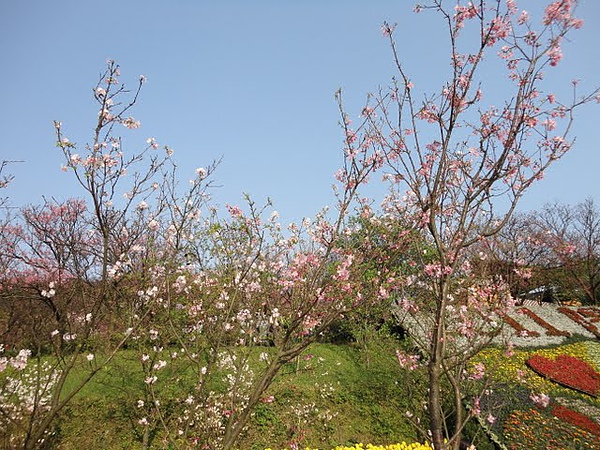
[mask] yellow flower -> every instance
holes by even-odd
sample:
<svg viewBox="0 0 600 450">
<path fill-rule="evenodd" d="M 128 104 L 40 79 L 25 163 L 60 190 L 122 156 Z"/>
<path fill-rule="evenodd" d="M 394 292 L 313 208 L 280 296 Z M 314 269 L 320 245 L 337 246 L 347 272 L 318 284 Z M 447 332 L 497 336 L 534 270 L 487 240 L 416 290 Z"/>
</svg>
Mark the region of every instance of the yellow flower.
<svg viewBox="0 0 600 450">
<path fill-rule="evenodd" d="M 403 442 L 401 443 L 381 446 L 369 444 L 367 444 L 365 449 L 364 444 L 360 443 L 356 444 L 352 447 L 342 446 L 337 446 L 332 450 L 434 450 L 428 443 L 423 444 L 419 443 L 414 443 L 408 444 Z M 320 450 L 315 448 L 306 447 L 305 450 Z M 267 450 L 273 450 L 268 448 Z"/>
</svg>

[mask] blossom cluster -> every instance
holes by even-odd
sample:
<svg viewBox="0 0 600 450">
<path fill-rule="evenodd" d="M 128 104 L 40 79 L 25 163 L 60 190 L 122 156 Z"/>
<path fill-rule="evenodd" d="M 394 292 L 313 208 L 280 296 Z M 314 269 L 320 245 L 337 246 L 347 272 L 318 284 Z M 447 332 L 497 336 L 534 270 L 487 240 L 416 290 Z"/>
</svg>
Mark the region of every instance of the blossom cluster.
<svg viewBox="0 0 600 450">
<path fill-rule="evenodd" d="M 18 448 L 22 446 L 26 437 L 26 431 L 32 420 L 39 420 L 50 409 L 53 390 L 58 380 L 58 372 L 47 362 L 26 362 L 30 352 L 22 349 L 17 356 L 9 359 L 9 363 L 16 370 L 0 380 L 0 427 L 5 429 L 8 433 L 7 439 L 11 443 L 11 447 Z"/>
</svg>

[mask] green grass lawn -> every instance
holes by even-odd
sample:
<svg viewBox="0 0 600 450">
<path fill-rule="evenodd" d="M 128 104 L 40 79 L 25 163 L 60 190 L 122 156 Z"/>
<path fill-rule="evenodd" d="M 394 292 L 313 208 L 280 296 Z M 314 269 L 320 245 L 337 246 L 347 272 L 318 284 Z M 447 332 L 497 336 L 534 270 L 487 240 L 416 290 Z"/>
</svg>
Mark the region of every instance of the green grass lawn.
<svg viewBox="0 0 600 450">
<path fill-rule="evenodd" d="M 381 444 L 419 440 L 404 413 L 410 408 L 402 394 L 404 389 L 392 346 L 379 343 L 366 351 L 350 345 L 315 344 L 296 360 L 285 365 L 265 396 L 272 397 L 272 401 L 259 404 L 238 448 L 248 449 L 282 448 L 294 440 L 302 445 L 324 448 L 362 442 L 375 442 Z M 59 450 L 100 448 L 97 443 L 102 443 L 102 448 L 129 449 L 141 448 L 140 439 L 141 427 L 136 423 L 140 416 L 135 404 L 144 391 L 143 378 L 134 352 L 122 351 L 112 366 L 104 370 L 84 388 L 67 409 L 59 428 Z M 171 389 L 176 397 L 177 385 L 185 381 L 185 369 L 172 367 L 170 377 L 163 374 L 162 378 L 171 380 L 159 389 Z M 160 448 L 158 435 L 154 443 Z"/>
</svg>

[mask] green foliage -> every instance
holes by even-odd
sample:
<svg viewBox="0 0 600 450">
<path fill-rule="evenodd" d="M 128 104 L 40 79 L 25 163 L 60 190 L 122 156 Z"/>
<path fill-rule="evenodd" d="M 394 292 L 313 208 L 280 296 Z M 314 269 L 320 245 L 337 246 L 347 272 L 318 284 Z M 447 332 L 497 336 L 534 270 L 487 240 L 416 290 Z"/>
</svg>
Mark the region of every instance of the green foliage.
<svg viewBox="0 0 600 450">
<path fill-rule="evenodd" d="M 360 349 L 352 345 L 315 344 L 297 359 L 285 365 L 254 412 L 249 425 L 242 436 L 238 447 L 247 449 L 284 448 L 295 442 L 303 446 L 331 448 L 337 445 L 362 442 L 388 443 L 417 440 L 418 436 L 404 414 L 411 406 L 406 404 L 401 394 L 406 386 L 400 375 L 394 355 L 396 341 L 380 334 L 373 337 L 372 346 Z M 140 413 L 136 404 L 144 389 L 141 366 L 135 359 L 133 351 L 121 351 L 111 368 L 102 371 L 97 378 L 85 386 L 77 399 L 71 403 L 61 418 L 55 438 L 58 450 L 71 450 L 83 448 L 97 448 L 97 443 L 101 441 L 106 449 L 142 449 L 143 428 L 137 422 Z M 183 386 L 194 381 L 183 366 L 173 369 L 172 376 L 162 378 L 168 380 L 156 386 L 165 398 L 176 403 Z M 161 432 L 157 429 L 152 437 L 153 448 L 161 448 Z M 251 357 L 251 366 L 258 363 L 258 358 Z M 72 376 L 76 378 L 80 375 L 76 370 Z"/>
</svg>

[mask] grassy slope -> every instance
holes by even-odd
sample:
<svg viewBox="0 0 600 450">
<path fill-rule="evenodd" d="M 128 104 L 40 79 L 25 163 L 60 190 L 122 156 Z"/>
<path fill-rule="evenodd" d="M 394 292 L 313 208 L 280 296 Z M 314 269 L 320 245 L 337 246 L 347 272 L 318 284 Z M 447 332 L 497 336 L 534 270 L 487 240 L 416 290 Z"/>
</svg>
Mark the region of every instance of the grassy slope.
<svg viewBox="0 0 600 450">
<path fill-rule="evenodd" d="M 392 345 L 374 345 L 367 351 L 348 345 L 316 344 L 302 358 L 284 367 L 280 375 L 266 395 L 273 395 L 275 401 L 259 405 L 240 447 L 246 449 L 282 448 L 295 440 L 302 445 L 325 447 L 358 442 L 389 443 L 418 440 L 403 414 L 409 407 L 405 404 L 398 366 L 394 357 Z M 138 433 L 141 431 L 135 406 L 137 398 L 131 391 L 141 392 L 143 381 L 130 354 L 123 352 L 119 367 L 103 372 L 94 382 L 90 383 L 72 404 L 60 426 L 60 443 L 57 448 L 64 450 L 104 448 L 109 449 L 131 449 L 140 448 Z M 157 437 L 153 443 L 160 449 L 160 441 Z"/>
<path fill-rule="evenodd" d="M 370 342 L 368 348 L 360 349 L 353 345 L 316 344 L 296 361 L 285 366 L 265 397 L 273 395 L 274 401 L 259 404 L 251 423 L 238 448 L 247 450 L 282 449 L 297 441 L 301 448 L 308 446 L 328 449 L 340 444 L 366 443 L 387 444 L 404 441 L 411 442 L 422 440 L 408 422 L 405 411 L 419 411 L 422 398 L 409 395 L 422 391 L 415 386 L 416 379 L 410 379 L 411 373 L 399 370 L 394 352 L 398 345 L 397 341 L 385 339 Z M 139 413 L 135 405 L 143 389 L 143 382 L 135 354 L 123 351 L 116 367 L 103 372 L 95 381 L 89 384 L 70 406 L 60 426 L 57 448 L 61 450 L 100 449 L 140 449 Z M 589 342 L 583 344 L 586 349 L 584 356 L 581 345 L 565 345 L 557 348 L 518 350 L 512 358 L 504 358 L 501 350 L 491 349 L 481 355 L 496 382 L 506 383 L 523 391 L 522 406 L 517 399 L 508 403 L 514 408 L 531 408 L 532 404 L 528 398 L 529 392 L 547 392 L 553 397 L 581 397 L 563 388 L 557 387 L 528 370 L 524 364 L 527 355 L 537 352 L 550 356 L 556 352 L 573 353 L 600 367 L 598 343 Z M 478 436 L 477 448 L 482 450 L 494 448 L 473 422 L 468 428 Z M 526 374 L 525 386 L 516 382 L 519 370 Z M 177 392 L 174 375 L 165 388 Z M 154 440 L 152 448 L 162 448 L 158 435 Z M 587 402 L 600 407 L 597 400 L 586 399 Z M 499 417 L 498 424 L 501 430 L 504 417 Z"/>
</svg>

